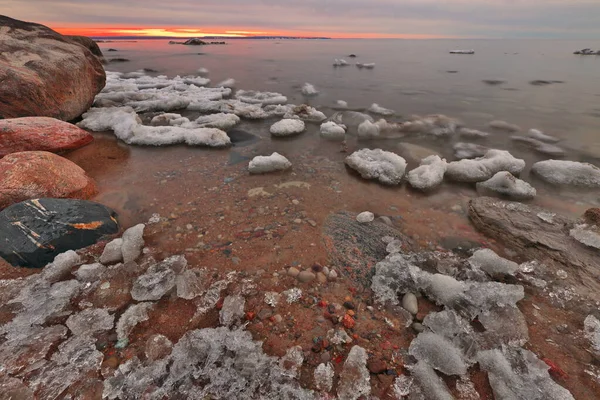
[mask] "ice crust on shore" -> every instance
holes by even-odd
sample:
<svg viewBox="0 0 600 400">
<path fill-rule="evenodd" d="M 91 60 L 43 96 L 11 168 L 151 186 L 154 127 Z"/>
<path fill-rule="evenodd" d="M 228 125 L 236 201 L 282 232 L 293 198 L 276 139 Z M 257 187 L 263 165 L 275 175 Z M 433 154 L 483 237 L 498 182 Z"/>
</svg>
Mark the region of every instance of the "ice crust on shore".
<svg viewBox="0 0 600 400">
<path fill-rule="evenodd" d="M 406 161 L 401 157 L 395 153 L 384 151 L 380 149 L 363 149 L 355 152 L 346 158 L 345 163 L 351 168 L 357 171 L 364 179 L 375 179 L 384 184 L 391 185 L 396 185 L 400 184 L 404 175 L 406 168 Z"/>
<path fill-rule="evenodd" d="M 438 155 L 432 155 L 421 160 L 420 166 L 409 172 L 407 176 L 408 181 L 412 187 L 423 191 L 430 190 L 438 186 L 442 183 L 447 167 L 447 163 L 445 159 L 441 159 Z"/>
<path fill-rule="evenodd" d="M 277 171 L 282 171 L 291 168 L 292 164 L 287 158 L 276 152 L 275 152 L 269 156 L 256 156 L 250 161 L 248 169 L 251 174 L 259 174 Z"/>
<path fill-rule="evenodd" d="M 514 157 L 507 151 L 493 149 L 488 151 L 483 157 L 474 159 L 465 159 L 449 163 L 446 172 L 446 177 L 452 180 L 460 182 L 468 182 L 473 183 L 485 181 L 491 178 L 497 173 L 503 171 L 507 171 L 514 175 L 520 174 L 525 167 L 525 161 Z"/>
</svg>

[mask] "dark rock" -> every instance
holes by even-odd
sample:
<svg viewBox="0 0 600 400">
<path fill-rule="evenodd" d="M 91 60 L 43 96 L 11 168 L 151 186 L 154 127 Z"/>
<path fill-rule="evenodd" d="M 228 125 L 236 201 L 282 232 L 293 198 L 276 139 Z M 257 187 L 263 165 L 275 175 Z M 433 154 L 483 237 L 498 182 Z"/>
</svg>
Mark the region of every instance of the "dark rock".
<svg viewBox="0 0 600 400">
<path fill-rule="evenodd" d="M 323 226 L 323 233 L 324 241 L 331 263 L 339 268 L 337 269 L 358 284 L 370 286 L 375 264 L 387 256 L 386 244 L 380 239 L 385 236 L 391 236 L 401 241 L 404 249 L 411 249 L 413 245 L 411 240 L 396 229 L 387 225 L 383 222 L 376 220 L 368 224 L 362 224 L 356 221 L 355 214 L 342 211 L 330 215 L 326 220 Z"/>
<path fill-rule="evenodd" d="M 12 205 L 0 213 L 0 256 L 13 265 L 34 268 L 41 268 L 53 260 L 55 256 L 68 250 L 75 250 L 94 244 L 104 236 L 117 233 L 119 229 L 116 212 L 98 203 L 81 200 L 41 198 L 27 201 Z"/>
<path fill-rule="evenodd" d="M 110 48 L 106 51 L 109 52 L 116 52 L 119 50 L 112 48 Z"/>
<path fill-rule="evenodd" d="M 347 56 L 350 58 L 354 58 L 358 57 L 354 54 L 351 54 Z"/>
<path fill-rule="evenodd" d="M 600 226 L 600 208 L 590 208 L 585 212 L 583 216 L 587 223 L 588 223 Z"/>
<path fill-rule="evenodd" d="M 208 43 L 201 40 L 202 39 L 196 38 L 191 38 L 181 44 L 186 45 L 207 45 Z"/>
<path fill-rule="evenodd" d="M 90 38 L 85 36 L 71 35 L 65 35 L 65 37 L 89 50 L 90 52 L 100 59 L 103 60 L 104 57 L 102 52 L 98 45 L 94 40 Z"/>
<path fill-rule="evenodd" d="M 540 80 L 534 80 L 529 82 L 532 85 L 537 86 L 541 86 L 550 85 L 550 84 L 554 83 L 554 81 Z"/>
<path fill-rule="evenodd" d="M 546 265 L 549 273 L 553 280 L 557 270 L 562 269 L 568 273 L 568 278 L 563 282 L 571 287 L 581 296 L 589 296 L 593 299 L 600 300 L 600 260 L 597 249 L 586 246 L 570 236 L 570 231 L 577 221 L 551 212 L 543 208 L 484 197 L 470 200 L 468 212 L 471 221 L 477 229 L 515 251 L 526 260 L 536 260 Z M 548 214 L 553 217 L 547 219 Z"/>
<path fill-rule="evenodd" d="M 493 86 L 501 85 L 507 82 L 503 80 L 499 80 L 489 79 L 488 80 L 484 80 L 482 81 L 488 85 Z"/>
<path fill-rule="evenodd" d="M 106 76 L 100 59 L 84 46 L 42 25 L 17 20 L 4 16 L 0 16 L 0 25 L 3 29 L 0 34 L 0 105 L 0 118 L 11 118 L 27 116 L 46 116 L 66 120 L 76 119 L 91 106 L 95 96 L 105 86 Z"/>
<path fill-rule="evenodd" d="M 110 63 L 119 63 L 128 62 L 131 60 L 124 58 L 114 58 L 107 61 Z"/>
</svg>

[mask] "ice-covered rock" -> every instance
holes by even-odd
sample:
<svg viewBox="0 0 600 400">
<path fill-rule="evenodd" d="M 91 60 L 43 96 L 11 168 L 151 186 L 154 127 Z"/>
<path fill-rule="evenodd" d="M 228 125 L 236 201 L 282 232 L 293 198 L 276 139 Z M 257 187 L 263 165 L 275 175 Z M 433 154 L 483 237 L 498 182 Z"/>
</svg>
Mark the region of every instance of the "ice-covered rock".
<svg viewBox="0 0 600 400">
<path fill-rule="evenodd" d="M 123 243 L 123 238 L 117 238 L 106 244 L 104 249 L 99 259 L 100 263 L 105 264 L 112 264 L 117 263 L 123 261 L 123 255 L 122 251 Z M 133 256 L 132 254 L 129 256 Z"/>
<path fill-rule="evenodd" d="M 187 269 L 178 275 L 176 279 L 176 285 L 177 297 L 189 300 L 193 299 L 203 294 L 207 288 L 207 281 L 206 271 L 202 269 Z"/>
<path fill-rule="evenodd" d="M 127 340 L 131 332 L 132 332 L 136 325 L 149 319 L 148 313 L 153 309 L 155 303 L 149 302 L 144 302 L 132 305 L 119 317 L 116 327 L 117 338 L 122 341 Z"/>
<path fill-rule="evenodd" d="M 571 161 L 557 160 L 546 160 L 535 163 L 532 167 L 531 172 L 535 174 L 543 180 L 551 184 L 560 185 L 569 185 L 587 188 L 600 188 L 600 168 L 588 163 L 584 163 Z"/>
<path fill-rule="evenodd" d="M 457 129 L 461 127 L 461 122 L 459 120 L 440 114 L 436 114 L 423 117 L 414 116 L 410 121 L 403 123 L 403 130 L 407 132 L 413 132 L 431 135 L 437 137 L 448 137 L 454 135 Z"/>
<path fill-rule="evenodd" d="M 342 371 L 340 375 L 337 391 L 338 398 L 341 400 L 356 400 L 362 396 L 367 396 L 371 393 L 370 376 L 366 365 L 368 357 L 366 350 L 359 346 L 353 346 L 348 355 Z"/>
<path fill-rule="evenodd" d="M 344 127 L 332 121 L 321 124 L 320 129 L 320 136 L 325 139 L 332 140 L 344 140 L 346 131 L 345 131 Z"/>
<path fill-rule="evenodd" d="M 286 354 L 281 358 L 279 363 L 281 368 L 287 372 L 285 373 L 291 377 L 297 377 L 299 368 L 301 367 L 304 361 L 304 356 L 303 351 L 301 346 L 294 346 L 286 351 Z"/>
<path fill-rule="evenodd" d="M 360 69 L 364 69 L 362 68 L 369 69 L 373 69 L 375 67 L 375 63 L 356 63 L 356 66 Z"/>
<path fill-rule="evenodd" d="M 565 155 L 565 151 L 561 148 L 555 145 L 543 142 L 543 141 L 531 137 L 525 136 L 518 136 L 514 135 L 516 136 L 511 136 L 511 139 L 516 142 L 523 143 L 535 151 L 542 154 L 555 157 L 561 157 Z"/>
<path fill-rule="evenodd" d="M 231 78 L 229 78 L 215 85 L 218 87 L 233 88 L 236 84 L 236 83 L 235 79 Z"/>
<path fill-rule="evenodd" d="M 356 220 L 360 223 L 365 223 L 372 222 L 374 219 L 375 218 L 373 213 L 368 211 L 366 211 L 357 215 Z"/>
<path fill-rule="evenodd" d="M 420 361 L 410 370 L 416 382 L 416 386 L 414 383 L 411 388 L 411 400 L 418 386 L 419 397 L 415 397 L 416 399 L 433 400 L 454 400 L 454 398 L 441 378 L 437 375 L 432 367 L 424 361 Z"/>
<path fill-rule="evenodd" d="M 472 129 L 461 127 L 458 131 L 459 136 L 472 139 L 486 138 L 490 135 L 488 132 L 484 132 L 479 130 Z"/>
<path fill-rule="evenodd" d="M 327 392 L 331 391 L 333 384 L 334 371 L 333 366 L 329 363 L 322 363 L 317 366 L 314 372 L 314 379 L 315 385 L 317 389 L 322 391 Z"/>
<path fill-rule="evenodd" d="M 242 296 L 236 295 L 234 296 L 227 296 L 224 300 L 223 305 L 220 311 L 219 317 L 221 325 L 228 326 L 226 327 L 239 324 L 244 317 L 245 300 Z"/>
<path fill-rule="evenodd" d="M 530 129 L 528 132 L 527 136 L 542 141 L 550 143 L 555 143 L 559 141 L 560 141 L 560 139 L 550 135 L 548 135 L 541 131 L 536 129 Z"/>
<path fill-rule="evenodd" d="M 319 92 L 315 87 L 315 86 L 309 83 L 305 83 L 302 87 L 301 91 L 304 96 L 315 96 L 319 94 Z"/>
<path fill-rule="evenodd" d="M 289 119 L 296 119 L 298 118 L 304 121 L 311 122 L 319 123 L 327 119 L 326 115 L 313 107 L 304 104 L 299 106 L 294 106 L 288 109 L 282 118 Z"/>
<path fill-rule="evenodd" d="M 447 375 L 464 375 L 467 371 L 467 366 L 463 359 L 461 352 L 454 344 L 442 336 L 431 332 L 422 332 L 411 342 L 408 353 L 420 361 L 424 361 L 434 368 Z"/>
<path fill-rule="evenodd" d="M 74 335 L 92 335 L 96 333 L 111 330 L 114 325 L 114 315 L 109 314 L 105 309 L 93 308 L 84 310 L 72 315 L 67 319 L 66 324 L 67 326 Z"/>
<path fill-rule="evenodd" d="M 479 249 L 468 259 L 470 265 L 474 268 L 479 269 L 485 272 L 493 278 L 501 278 L 507 275 L 514 275 L 519 268 L 519 264 L 503 258 L 498 255 L 491 249 Z"/>
<path fill-rule="evenodd" d="M 350 64 L 344 59 L 335 59 L 333 65 L 335 67 L 340 67 L 347 66 Z"/>
<path fill-rule="evenodd" d="M 192 122 L 182 125 L 182 127 L 193 129 L 198 128 L 213 128 L 223 130 L 228 130 L 234 127 L 240 122 L 240 118 L 236 115 L 231 113 L 215 113 L 217 114 L 212 114 L 201 116 Z"/>
<path fill-rule="evenodd" d="M 404 175 L 406 168 L 406 161 L 395 153 L 384 151 L 380 149 L 363 149 L 355 152 L 346 158 L 345 163 L 351 168 L 357 171 L 364 179 L 375 179 L 384 184 L 391 185 L 396 185 L 400 184 Z"/>
<path fill-rule="evenodd" d="M 134 261 L 141 255 L 143 246 L 144 246 L 143 234 L 145 226 L 144 224 L 138 224 L 128 229 L 123 233 L 122 238 L 122 245 L 121 249 L 123 257 L 123 261 L 126 263 L 129 262 Z"/>
<path fill-rule="evenodd" d="M 103 264 L 99 263 L 95 263 L 91 264 L 86 264 L 79 267 L 73 274 L 79 282 L 94 282 L 99 280 L 102 275 L 106 272 L 107 268 Z"/>
<path fill-rule="evenodd" d="M 270 127 L 270 133 L 274 136 L 281 137 L 285 137 L 295 135 L 300 133 L 305 130 L 305 124 L 303 121 L 296 119 L 284 119 L 278 122 L 277 122 Z"/>
<path fill-rule="evenodd" d="M 585 245 L 596 249 L 600 249 L 600 230 L 596 225 L 591 226 L 586 224 L 576 224 L 569 232 L 570 236 Z"/>
<path fill-rule="evenodd" d="M 371 139 L 379 137 L 380 133 L 380 130 L 378 125 L 368 120 L 363 121 L 358 127 L 358 137 L 361 139 Z"/>
<path fill-rule="evenodd" d="M 494 120 L 489 123 L 489 126 L 494 129 L 510 132 L 517 132 L 521 131 L 521 129 L 518 125 L 511 124 L 505 121 L 499 120 Z"/>
<path fill-rule="evenodd" d="M 335 104 L 334 108 L 339 109 L 346 109 L 348 108 L 348 104 L 346 101 L 342 100 L 337 100 L 335 103 Z"/>
<path fill-rule="evenodd" d="M 291 168 L 292 164 L 287 158 L 280 154 L 275 152 L 269 156 L 257 156 L 252 159 L 249 164 L 248 169 L 251 174 L 260 174 L 278 171 L 282 171 Z"/>
<path fill-rule="evenodd" d="M 447 163 L 445 159 L 441 159 L 438 155 L 432 155 L 425 158 L 421 161 L 420 166 L 414 169 L 407 174 L 407 179 L 412 187 L 421 190 L 429 190 L 438 186 L 442 183 L 447 167 Z"/>
<path fill-rule="evenodd" d="M 242 90 L 238 90 L 235 96 L 240 101 L 251 104 L 274 105 L 279 104 L 283 104 L 287 103 L 287 97 L 286 97 L 279 93 L 271 92 L 265 92 Z"/>
<path fill-rule="evenodd" d="M 161 263 L 150 266 L 146 273 L 138 277 L 134 282 L 131 291 L 131 295 L 134 300 L 139 301 L 159 300 L 161 298 L 175 287 L 176 283 L 176 275 L 174 271 Z"/>
<path fill-rule="evenodd" d="M 376 103 L 373 103 L 368 109 L 369 112 L 380 115 L 387 116 L 391 116 L 395 114 L 395 111 L 390 109 L 385 108 L 380 106 Z"/>
<path fill-rule="evenodd" d="M 336 329 L 332 329 L 328 331 L 326 336 L 329 341 L 333 344 L 336 345 L 341 345 L 350 343 L 354 340 L 350 337 L 344 329 L 340 328 Z"/>
<path fill-rule="evenodd" d="M 170 355 L 172 350 L 173 344 L 166 336 L 159 334 L 154 334 L 146 341 L 145 354 L 148 360 L 152 361 L 156 361 L 164 358 Z"/>
<path fill-rule="evenodd" d="M 488 196 L 493 195 L 509 198 L 515 200 L 528 200 L 533 199 L 536 195 L 536 189 L 526 182 L 513 176 L 510 172 L 503 171 L 497 173 L 491 178 L 483 182 L 479 182 L 476 184 L 477 190 L 480 194 Z"/>
<path fill-rule="evenodd" d="M 483 157 L 474 159 L 465 159 L 458 161 L 452 162 L 448 164 L 445 176 L 452 180 L 462 182 L 469 182 L 473 183 L 478 182 L 485 181 L 493 177 L 497 173 L 501 171 L 507 171 L 514 175 L 520 174 L 525 167 L 525 160 L 514 158 L 508 151 L 498 150 L 489 150 Z"/>
<path fill-rule="evenodd" d="M 196 72 L 197 74 L 201 76 L 205 76 L 209 74 L 209 70 L 207 68 L 201 67 Z"/>
<path fill-rule="evenodd" d="M 357 127 L 365 121 L 369 121 L 373 123 L 374 119 L 370 115 L 363 113 L 355 111 L 340 111 L 331 116 L 330 120 L 336 123 L 349 127 Z"/>
<path fill-rule="evenodd" d="M 152 118 L 150 124 L 153 126 L 175 125 L 180 125 L 185 122 L 189 122 L 189 119 L 183 117 L 179 114 L 173 113 L 163 113 Z"/>
<path fill-rule="evenodd" d="M 471 143 L 459 142 L 454 144 L 453 148 L 455 157 L 459 159 L 470 159 L 484 156 L 490 149 L 488 147 L 477 144 Z"/>
<path fill-rule="evenodd" d="M 50 283 L 54 283 L 68 276 L 73 268 L 82 262 L 80 257 L 74 250 L 69 250 L 56 256 L 52 263 L 45 266 L 41 274 L 42 278 Z"/>
</svg>

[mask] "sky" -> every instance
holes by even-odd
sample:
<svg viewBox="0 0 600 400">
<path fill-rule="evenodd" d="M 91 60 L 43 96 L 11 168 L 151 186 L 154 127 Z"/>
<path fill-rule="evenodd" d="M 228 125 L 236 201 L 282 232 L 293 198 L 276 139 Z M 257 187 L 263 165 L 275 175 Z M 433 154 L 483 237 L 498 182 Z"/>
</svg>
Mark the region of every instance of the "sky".
<svg viewBox="0 0 600 400">
<path fill-rule="evenodd" d="M 80 34 L 89 36 L 134 35 L 190 37 L 208 35 L 282 35 L 344 37 L 437 38 L 539 38 L 600 39 L 600 0 L 198 0 L 0 0 L 0 13 L 18 19 L 41 23 L 65 34 Z"/>
</svg>

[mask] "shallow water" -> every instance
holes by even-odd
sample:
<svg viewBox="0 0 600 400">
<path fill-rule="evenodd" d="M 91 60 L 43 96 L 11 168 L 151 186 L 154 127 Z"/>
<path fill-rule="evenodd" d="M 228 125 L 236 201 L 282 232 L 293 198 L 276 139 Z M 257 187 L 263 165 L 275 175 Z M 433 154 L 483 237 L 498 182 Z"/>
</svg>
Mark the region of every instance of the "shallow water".
<svg viewBox="0 0 600 400">
<path fill-rule="evenodd" d="M 509 134 L 492 130 L 486 126 L 492 119 L 501 119 L 521 126 L 524 131 L 534 127 L 563 140 L 557 144 L 566 150 L 566 159 L 590 161 L 597 164 L 600 159 L 600 144 L 596 137 L 600 131 L 600 57 L 572 55 L 573 50 L 585 47 L 600 47 L 600 43 L 562 41 L 344 40 L 320 41 L 284 41 L 232 40 L 226 45 L 194 46 L 169 45 L 167 40 L 141 40 L 137 42 L 100 43 L 107 58 L 122 57 L 131 62 L 107 64 L 107 70 L 129 72 L 145 68 L 156 70 L 152 75 L 195 75 L 199 67 L 207 68 L 213 84 L 228 78 L 236 79 L 236 88 L 275 91 L 285 94 L 291 104 L 312 104 L 329 116 L 335 112 L 331 107 L 336 100 L 346 100 L 353 109 L 367 108 L 374 102 L 398 112 L 390 121 L 407 115 L 440 113 L 461 119 L 467 127 L 492 132 L 490 137 L 476 142 L 492 148 L 505 149 L 528 162 L 523 178 L 531 181 L 539 191 L 535 203 L 572 215 L 598 203 L 598 193 L 548 187 L 527 173 L 533 162 L 548 158 L 509 140 Z M 308 124 L 306 133 L 287 140 L 272 140 L 267 129 L 275 120 L 261 121 L 243 121 L 236 129 L 255 134 L 259 140 L 239 144 L 228 150 L 205 149 L 176 146 L 157 148 L 127 146 L 114 140 L 110 134 L 96 134 L 96 144 L 69 155 L 98 181 L 101 191 L 96 199 L 119 210 L 125 225 L 146 220 L 152 213 L 169 214 L 175 209 L 184 211 L 186 220 L 197 220 L 210 207 L 234 206 L 234 196 L 245 196 L 249 189 L 292 181 L 305 181 L 314 184 L 306 206 L 322 219 L 331 211 L 344 208 L 359 212 L 367 209 L 383 215 L 433 213 L 433 226 L 455 210 L 476 194 L 472 186 L 446 183 L 434 193 L 425 196 L 404 187 L 391 189 L 361 180 L 345 168 L 339 144 L 319 139 L 317 124 Z M 402 139 L 365 142 L 348 141 L 348 151 L 376 147 L 398 152 L 398 143 L 404 141 L 431 149 L 453 161 L 452 144 L 466 139 L 454 138 L 446 140 L 412 136 Z M 293 172 L 251 178 L 246 171 L 247 161 L 256 155 L 274 152 L 285 154 L 294 164 Z M 342 57 L 349 62 L 375 62 L 374 70 L 357 69 L 354 65 L 334 69 L 332 59 Z M 457 224 L 449 224 L 446 232 L 415 226 L 433 240 L 452 233 Z M 321 93 L 317 97 L 304 98 L 299 89 L 305 82 L 313 83 Z M 450 55 L 447 51 L 454 48 L 475 48 L 476 55 Z M 565 82 L 542 86 L 528 83 L 537 79 Z M 504 84 L 492 86 L 482 82 L 488 79 L 504 80 Z M 301 189 L 293 189 L 288 198 L 297 197 Z M 179 240 L 174 246 L 183 248 L 190 245 Z M 345 57 L 352 53 L 359 55 L 356 59 Z M 458 211 L 463 224 L 467 218 Z M 116 48 L 118 52 L 107 52 L 107 48 Z M 204 205 L 200 210 L 191 203 Z M 417 165 L 409 160 L 409 169 Z"/>
</svg>

